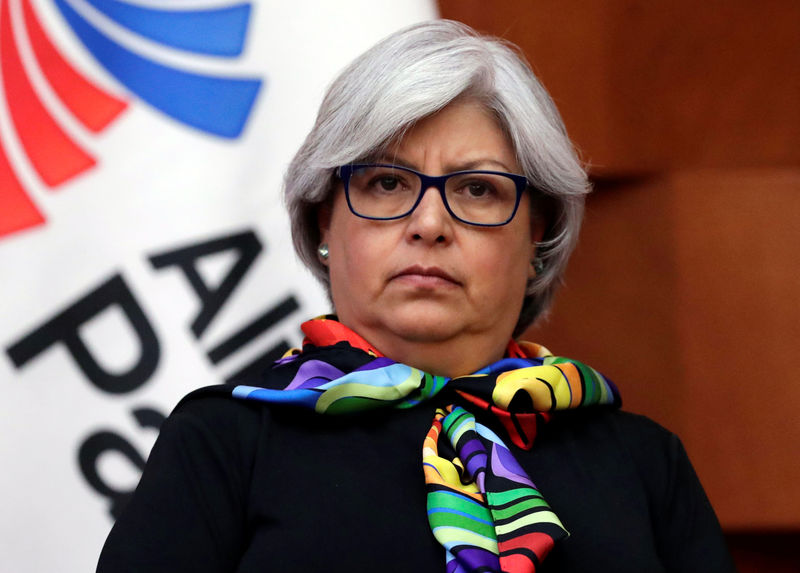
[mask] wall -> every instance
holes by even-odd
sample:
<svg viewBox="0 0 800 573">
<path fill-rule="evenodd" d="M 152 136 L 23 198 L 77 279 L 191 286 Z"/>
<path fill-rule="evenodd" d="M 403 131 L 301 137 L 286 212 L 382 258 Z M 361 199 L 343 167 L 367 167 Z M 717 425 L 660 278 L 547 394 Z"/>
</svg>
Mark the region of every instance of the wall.
<svg viewBox="0 0 800 573">
<path fill-rule="evenodd" d="M 473 0 L 440 0 L 441 16 L 464 21 L 483 32 L 499 35 L 519 44 L 556 101 L 570 133 L 588 164 L 597 191 L 589 198 L 583 235 L 550 319 L 526 334 L 562 354 L 579 357 L 612 376 L 622 389 L 626 409 L 648 414 L 680 434 L 721 520 L 741 571 L 791 570 L 790 551 L 800 540 L 800 407 L 800 252 L 800 104 L 799 4 L 790 0 L 717 2 L 590 0 L 577 2 L 502 0 L 487 4 Z"/>
</svg>

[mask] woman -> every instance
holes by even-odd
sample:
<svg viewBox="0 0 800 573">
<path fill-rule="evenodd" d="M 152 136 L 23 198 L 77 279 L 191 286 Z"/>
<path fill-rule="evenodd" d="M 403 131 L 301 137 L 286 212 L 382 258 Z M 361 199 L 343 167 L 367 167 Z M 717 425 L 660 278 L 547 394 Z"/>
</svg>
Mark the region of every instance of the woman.
<svg viewBox="0 0 800 573">
<path fill-rule="evenodd" d="M 551 357 L 542 346 L 512 341 L 547 308 L 576 240 L 587 181 L 550 98 L 511 47 L 451 21 L 424 23 L 392 35 L 356 60 L 329 88 L 313 130 L 289 167 L 285 188 L 297 253 L 329 290 L 337 316 L 305 322 L 304 348 L 278 362 L 259 379 L 231 388 L 202 389 L 185 398 L 165 423 L 135 495 L 109 537 L 100 562 L 99 571 L 732 571 L 716 519 L 677 438 L 648 420 L 620 412 L 617 390 L 606 378 L 578 362 Z"/>
</svg>

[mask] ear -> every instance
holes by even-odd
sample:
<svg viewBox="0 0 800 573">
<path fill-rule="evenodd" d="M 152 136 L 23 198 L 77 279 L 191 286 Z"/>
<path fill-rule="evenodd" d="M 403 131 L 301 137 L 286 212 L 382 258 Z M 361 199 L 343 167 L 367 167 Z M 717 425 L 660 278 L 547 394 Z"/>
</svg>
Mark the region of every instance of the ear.
<svg viewBox="0 0 800 573">
<path fill-rule="evenodd" d="M 330 201 L 325 201 L 319 205 L 316 213 L 317 225 L 319 229 L 321 238 L 324 242 L 327 233 L 330 227 L 332 212 L 332 207 Z"/>
<path fill-rule="evenodd" d="M 537 276 L 535 261 L 536 263 L 536 246 L 535 242 L 532 246 L 531 251 L 528 268 L 528 280 L 531 281 Z"/>
<path fill-rule="evenodd" d="M 544 233 L 544 223 L 537 217 L 533 217 L 531 223 L 531 232 L 530 259 L 528 270 L 528 276 L 529 280 L 533 280 L 537 275 L 535 267 L 535 263 L 537 256 L 537 252 L 539 244 L 542 241 Z"/>
<path fill-rule="evenodd" d="M 319 245 L 328 243 L 328 238 L 332 214 L 332 207 L 330 201 L 324 201 L 319 207 L 316 214 L 317 224 L 319 231 Z M 328 262 L 321 257 L 317 257 L 323 265 L 327 266 Z"/>
</svg>

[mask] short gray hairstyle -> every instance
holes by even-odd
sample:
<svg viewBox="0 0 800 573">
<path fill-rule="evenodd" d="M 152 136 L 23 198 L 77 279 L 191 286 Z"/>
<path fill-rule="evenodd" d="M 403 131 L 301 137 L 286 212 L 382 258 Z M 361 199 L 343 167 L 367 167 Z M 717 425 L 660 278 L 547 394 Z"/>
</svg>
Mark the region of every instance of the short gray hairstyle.
<svg viewBox="0 0 800 573">
<path fill-rule="evenodd" d="M 544 266 L 528 286 L 514 334 L 518 336 L 549 306 L 576 243 L 582 218 L 584 197 L 591 187 L 554 103 L 531 70 L 516 46 L 498 38 L 483 36 L 460 22 L 437 20 L 414 25 L 390 35 L 353 61 L 330 85 L 321 106 L 314 126 L 289 166 L 285 177 L 284 194 L 291 220 L 293 240 L 298 256 L 330 293 L 330 281 L 327 268 L 318 258 L 320 231 L 317 218 L 320 205 L 328 201 L 336 182 L 335 171 L 338 166 L 359 162 L 377 156 L 412 125 L 458 99 L 477 100 L 496 117 L 515 149 L 518 164 L 534 189 L 531 205 L 533 219 L 543 223 L 545 232 L 536 252 Z"/>
</svg>

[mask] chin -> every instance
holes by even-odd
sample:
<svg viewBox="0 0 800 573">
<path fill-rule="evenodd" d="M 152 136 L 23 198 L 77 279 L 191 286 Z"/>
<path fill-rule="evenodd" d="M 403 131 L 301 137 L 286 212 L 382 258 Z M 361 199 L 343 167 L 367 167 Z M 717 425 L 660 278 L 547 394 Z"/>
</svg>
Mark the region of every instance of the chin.
<svg viewBox="0 0 800 573">
<path fill-rule="evenodd" d="M 419 309 L 407 309 L 390 316 L 386 324 L 397 335 L 410 341 L 419 342 L 441 342 L 452 338 L 462 332 L 466 326 L 464 319 L 468 316 L 468 312 L 456 312 L 451 310 L 423 308 Z"/>
</svg>

